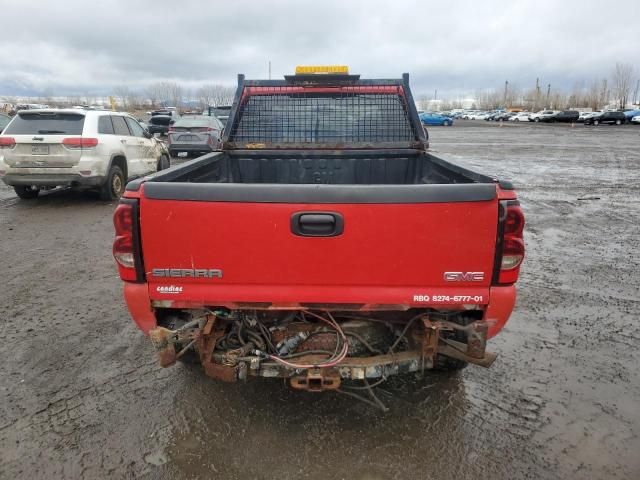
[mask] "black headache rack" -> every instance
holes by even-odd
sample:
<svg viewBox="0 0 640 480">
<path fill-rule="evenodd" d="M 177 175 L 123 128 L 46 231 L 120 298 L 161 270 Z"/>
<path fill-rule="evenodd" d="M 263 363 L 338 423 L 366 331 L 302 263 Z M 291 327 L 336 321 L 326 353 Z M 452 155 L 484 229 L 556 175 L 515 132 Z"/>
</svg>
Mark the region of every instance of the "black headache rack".
<svg viewBox="0 0 640 480">
<path fill-rule="evenodd" d="M 380 148 L 425 150 L 428 146 L 426 133 L 421 124 L 409 85 L 409 74 L 403 74 L 403 79 L 377 80 L 360 80 L 358 75 L 290 75 L 283 80 L 245 80 L 244 75 L 238 75 L 238 86 L 223 137 L 224 150 L 267 149 L 355 149 Z"/>
</svg>

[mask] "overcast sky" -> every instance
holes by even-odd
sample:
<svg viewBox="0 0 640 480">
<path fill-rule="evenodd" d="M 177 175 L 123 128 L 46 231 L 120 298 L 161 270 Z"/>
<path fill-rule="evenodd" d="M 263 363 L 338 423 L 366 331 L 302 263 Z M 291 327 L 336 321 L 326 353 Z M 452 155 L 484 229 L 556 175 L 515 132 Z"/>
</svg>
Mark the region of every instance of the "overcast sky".
<svg viewBox="0 0 640 480">
<path fill-rule="evenodd" d="M 505 79 L 521 87 L 532 87 L 539 76 L 542 85 L 571 87 L 575 82 L 610 75 L 616 62 L 632 63 L 640 73 L 640 48 L 637 24 L 640 19 L 640 1 L 539 0 L 533 1 L 409 1 L 395 0 L 249 1 L 129 0 L 125 1 L 57 0 L 0 0 L 0 95 L 79 94 L 110 94 L 116 84 L 142 90 L 146 84 L 162 80 L 176 80 L 191 89 L 205 83 L 235 84 L 237 73 L 245 73 L 248 78 L 268 78 L 268 59 L 272 62 L 272 78 L 293 72 L 296 64 L 345 64 L 364 77 L 395 78 L 409 71 L 415 94 L 432 94 L 435 89 L 453 95 L 504 85 Z"/>
</svg>

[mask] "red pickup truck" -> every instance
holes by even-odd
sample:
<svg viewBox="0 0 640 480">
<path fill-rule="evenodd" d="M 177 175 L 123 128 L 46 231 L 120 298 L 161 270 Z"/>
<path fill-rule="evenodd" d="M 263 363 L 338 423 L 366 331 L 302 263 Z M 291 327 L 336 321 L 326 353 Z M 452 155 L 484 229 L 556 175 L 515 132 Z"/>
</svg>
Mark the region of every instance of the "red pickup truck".
<svg viewBox="0 0 640 480">
<path fill-rule="evenodd" d="M 426 369 L 459 369 L 470 363 L 489 367 L 497 355 L 486 350 L 486 342 L 503 328 L 513 309 L 516 296 L 515 286 L 524 254 L 523 233 L 524 217 L 511 184 L 449 163 L 428 153 L 428 136 L 419 119 L 406 74 L 399 80 L 365 80 L 345 72 L 317 74 L 303 72 L 281 80 L 249 81 L 239 74 L 238 87 L 223 137 L 223 149 L 130 183 L 114 214 L 116 235 L 113 248 L 129 311 L 139 328 L 150 337 L 163 367 L 185 357 L 201 362 L 207 375 L 230 382 L 253 376 L 289 378 L 291 387 L 313 391 L 337 389 L 343 381 L 366 381 Z"/>
</svg>

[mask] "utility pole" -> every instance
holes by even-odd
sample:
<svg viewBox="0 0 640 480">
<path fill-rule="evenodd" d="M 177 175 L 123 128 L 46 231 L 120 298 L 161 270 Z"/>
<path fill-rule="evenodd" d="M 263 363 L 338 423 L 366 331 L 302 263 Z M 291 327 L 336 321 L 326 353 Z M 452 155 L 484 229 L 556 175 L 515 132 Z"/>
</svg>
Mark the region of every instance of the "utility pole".
<svg viewBox="0 0 640 480">
<path fill-rule="evenodd" d="M 268 79 L 271 80 L 271 62 L 269 59 L 268 64 Z"/>
<path fill-rule="evenodd" d="M 551 85 L 550 83 L 548 84 L 546 100 L 546 104 L 545 108 L 550 108 L 549 101 L 550 95 Z"/>
<path fill-rule="evenodd" d="M 638 97 L 637 99 L 639 88 L 640 90 L 640 79 L 638 79 L 637 82 L 636 87 L 634 91 L 633 104 L 637 104 L 638 102 Z"/>
<path fill-rule="evenodd" d="M 539 77 L 537 77 L 536 80 L 536 92 L 534 104 L 534 110 L 538 110 L 539 107 L 540 93 Z"/>
<path fill-rule="evenodd" d="M 437 91 L 438 93 L 437 89 L 435 89 L 434 98 L 434 100 L 437 100 Z"/>
<path fill-rule="evenodd" d="M 504 97 L 504 99 L 503 104 L 506 109 L 507 104 L 506 106 L 507 99 L 508 85 L 509 83 L 507 79 L 505 82 Z"/>
</svg>

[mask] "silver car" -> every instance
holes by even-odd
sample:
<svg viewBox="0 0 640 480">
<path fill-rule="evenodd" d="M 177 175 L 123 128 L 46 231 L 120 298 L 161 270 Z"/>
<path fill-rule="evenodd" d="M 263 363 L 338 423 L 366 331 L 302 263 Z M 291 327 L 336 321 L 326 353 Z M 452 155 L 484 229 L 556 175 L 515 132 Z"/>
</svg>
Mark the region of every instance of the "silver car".
<svg viewBox="0 0 640 480">
<path fill-rule="evenodd" d="M 221 149 L 221 137 L 224 127 L 221 121 L 214 116 L 185 116 L 176 121 L 169 129 L 167 145 L 172 156 L 186 157 L 190 154 L 204 154 Z"/>
</svg>

